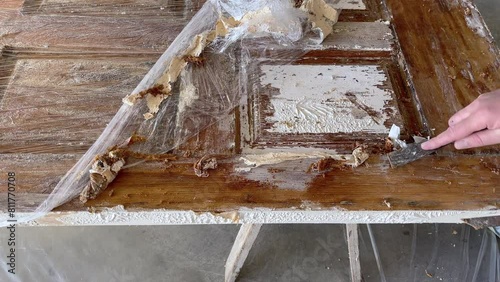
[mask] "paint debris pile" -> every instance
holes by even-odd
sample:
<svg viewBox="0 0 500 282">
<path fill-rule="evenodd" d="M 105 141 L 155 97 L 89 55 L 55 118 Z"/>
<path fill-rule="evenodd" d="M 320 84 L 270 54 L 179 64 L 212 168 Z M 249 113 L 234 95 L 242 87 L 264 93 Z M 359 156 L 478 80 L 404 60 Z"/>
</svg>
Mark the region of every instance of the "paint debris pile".
<svg viewBox="0 0 500 282">
<path fill-rule="evenodd" d="M 193 168 L 196 176 L 201 177 L 208 177 L 209 175 L 208 170 L 212 170 L 216 169 L 218 165 L 217 163 L 217 159 L 214 157 L 204 156 L 198 161 L 194 163 Z"/>
</svg>

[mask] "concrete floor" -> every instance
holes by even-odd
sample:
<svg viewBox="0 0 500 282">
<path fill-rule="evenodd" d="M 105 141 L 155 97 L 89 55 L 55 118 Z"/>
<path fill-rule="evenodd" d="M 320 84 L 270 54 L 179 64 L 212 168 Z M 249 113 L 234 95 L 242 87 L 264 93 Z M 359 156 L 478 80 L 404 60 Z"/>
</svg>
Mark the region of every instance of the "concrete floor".
<svg viewBox="0 0 500 282">
<path fill-rule="evenodd" d="M 85 227 L 17 228 L 17 275 L 8 274 L 4 262 L 0 271 L 0 281 L 187 281 L 223 281 L 224 264 L 238 230 L 238 226 L 229 225 L 225 226 L 169 226 Z M 365 281 L 500 281 L 500 256 L 496 239 L 488 233 L 473 230 L 465 225 L 385 225 L 371 226 L 374 235 L 372 242 L 365 226 L 361 226 L 361 266 Z M 349 281 L 349 267 L 344 225 L 268 225 L 263 227 L 239 277 L 239 281 Z M 500 0 L 475 0 L 495 39 L 500 42 Z M 7 254 L 6 238 L 8 234 L 2 230 L 0 234 L 0 257 L 5 258 Z M 373 245 L 377 246 L 379 252 L 374 252 Z M 379 268 L 375 254 L 379 254 Z"/>
<path fill-rule="evenodd" d="M 165 226 L 97 227 L 61 227 L 49 228 L 41 227 L 19 228 L 17 232 L 17 252 L 18 274 L 12 275 L 0 270 L 0 281 L 178 281 L 182 282 L 223 281 L 224 264 L 238 229 L 235 225 L 219 226 Z M 360 238 L 361 267 L 365 281 L 496 281 L 500 259 L 497 240 L 491 232 L 477 231 L 466 225 L 381 225 L 371 226 L 373 233 L 373 244 L 367 232 L 367 226 L 360 226 Z M 240 274 L 239 281 L 251 282 L 264 281 L 350 281 L 345 229 L 344 225 L 264 225 Z M 377 264 L 373 245 L 378 248 L 380 269 Z M 2 243 L 0 257 L 6 257 L 6 249 Z M 5 243 L 6 233 L 1 232 L 0 242 Z"/>
</svg>

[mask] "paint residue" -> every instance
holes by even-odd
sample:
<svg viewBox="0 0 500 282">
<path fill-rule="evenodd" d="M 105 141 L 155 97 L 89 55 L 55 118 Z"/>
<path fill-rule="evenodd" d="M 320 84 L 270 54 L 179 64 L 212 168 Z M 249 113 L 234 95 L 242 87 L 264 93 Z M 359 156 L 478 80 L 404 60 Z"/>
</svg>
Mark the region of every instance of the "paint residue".
<svg viewBox="0 0 500 282">
<path fill-rule="evenodd" d="M 483 37 L 488 39 L 488 41 L 492 42 L 491 34 L 488 29 L 483 20 L 476 6 L 472 3 L 468 1 L 462 1 L 462 6 L 464 7 L 465 13 L 465 18 L 467 26 L 478 35 L 478 36 Z"/>
<path fill-rule="evenodd" d="M 234 169 L 239 172 L 247 172 L 254 168 L 262 166 L 279 164 L 285 162 L 307 159 L 330 159 L 339 161 L 346 165 L 346 166 L 357 167 L 364 163 L 369 157 L 365 146 L 359 146 L 350 154 L 339 154 L 334 150 L 307 148 L 277 148 L 271 149 L 269 148 L 264 151 L 252 150 L 246 150 L 240 158 L 247 167 L 241 167 Z M 307 169 L 303 171 L 307 173 Z"/>
<path fill-rule="evenodd" d="M 260 154 L 249 154 L 244 156 L 240 158 L 246 165 L 254 168 L 266 165 L 278 164 L 283 162 L 301 159 L 308 159 L 327 158 L 342 159 L 342 156 L 340 155 L 329 153 L 325 151 L 299 152 L 282 151 L 284 152 L 268 152 Z"/>
<path fill-rule="evenodd" d="M 392 100 L 392 91 L 380 88 L 387 80 L 385 73 L 378 66 L 372 65 L 315 66 L 305 65 L 282 65 L 278 66 L 264 65 L 260 67 L 262 72 L 261 83 L 279 89 L 279 95 L 272 96 L 270 100 L 274 112 L 273 116 L 267 117 L 266 121 L 273 124 L 268 132 L 285 133 L 351 133 L 356 132 L 379 133 L 385 133 L 387 129 L 384 122 L 392 117 L 388 112 L 395 113 L 396 109 L 386 110 L 388 102 Z M 368 109 L 375 114 L 375 118 L 365 111 Z M 352 103 L 354 99 L 358 105 Z"/>
<path fill-rule="evenodd" d="M 499 210 L 461 211 L 457 210 L 441 211 L 407 211 L 391 210 L 385 211 L 348 211 L 339 209 L 335 207 L 328 208 L 305 210 L 297 209 L 275 210 L 260 208 L 251 209 L 242 207 L 236 211 L 238 223 L 278 223 L 282 224 L 291 223 L 330 223 L 345 224 L 352 223 L 363 224 L 386 223 L 463 223 L 461 218 L 469 218 L 493 216 L 500 216 Z M 73 211 L 67 212 L 51 212 L 45 217 L 23 224 L 33 226 L 39 225 L 44 226 L 71 225 L 75 226 L 96 225 L 154 225 L 177 224 L 234 224 L 234 218 L 210 213 L 196 213 L 192 211 L 157 209 L 145 211 L 136 211 L 126 210 L 122 205 L 111 208 L 106 208 L 96 213 L 84 211 L 77 212 Z M 0 214 L 0 219 L 7 218 L 7 213 Z M 20 212 L 19 216 L 28 216 L 28 214 Z M 309 202 L 305 202 L 306 209 Z"/>
</svg>

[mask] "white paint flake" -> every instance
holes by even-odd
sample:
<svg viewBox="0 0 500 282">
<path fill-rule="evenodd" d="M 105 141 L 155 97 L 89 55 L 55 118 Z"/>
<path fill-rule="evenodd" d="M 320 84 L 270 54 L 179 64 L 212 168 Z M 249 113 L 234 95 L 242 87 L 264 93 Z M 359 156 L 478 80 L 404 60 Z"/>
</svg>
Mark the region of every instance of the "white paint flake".
<svg viewBox="0 0 500 282">
<path fill-rule="evenodd" d="M 465 10 L 465 18 L 467 26 L 474 32 L 481 37 L 487 38 L 490 42 L 492 41 L 491 34 L 484 22 L 476 6 L 472 3 L 468 1 L 462 1 L 462 5 Z"/>
</svg>

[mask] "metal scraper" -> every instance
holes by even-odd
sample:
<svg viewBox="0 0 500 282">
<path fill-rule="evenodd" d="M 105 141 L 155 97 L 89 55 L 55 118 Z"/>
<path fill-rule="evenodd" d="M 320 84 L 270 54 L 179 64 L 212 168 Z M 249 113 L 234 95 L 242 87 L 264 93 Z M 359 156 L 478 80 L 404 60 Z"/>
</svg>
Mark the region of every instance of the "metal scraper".
<svg viewBox="0 0 500 282">
<path fill-rule="evenodd" d="M 403 149 L 389 153 L 388 156 L 389 161 L 392 168 L 405 165 L 409 163 L 431 154 L 437 150 L 422 150 L 420 143 L 411 143 L 406 145 L 408 146 Z"/>
</svg>

